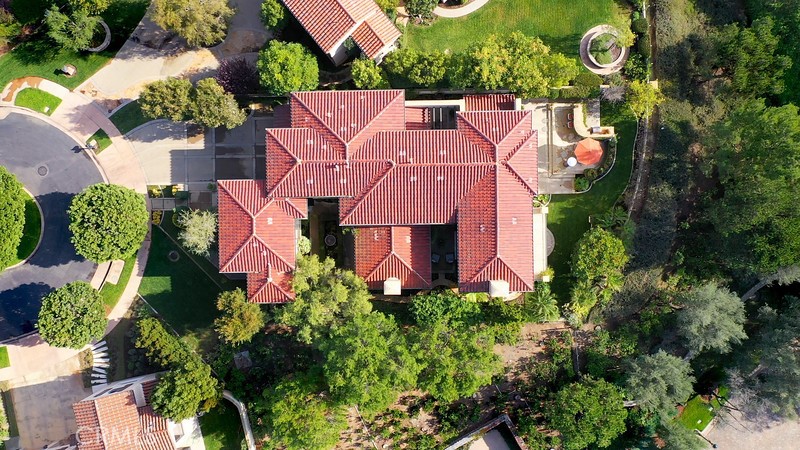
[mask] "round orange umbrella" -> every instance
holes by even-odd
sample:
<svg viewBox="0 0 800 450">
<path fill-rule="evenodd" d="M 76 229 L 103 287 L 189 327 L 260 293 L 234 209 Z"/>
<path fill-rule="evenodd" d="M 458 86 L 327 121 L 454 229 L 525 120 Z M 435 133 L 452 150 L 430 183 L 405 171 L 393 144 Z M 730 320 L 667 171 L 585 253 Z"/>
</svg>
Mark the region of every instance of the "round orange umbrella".
<svg viewBox="0 0 800 450">
<path fill-rule="evenodd" d="M 577 144 L 574 152 L 578 162 L 584 165 L 593 165 L 597 164 L 601 161 L 603 154 L 602 146 L 600 142 L 591 138 L 585 138 Z"/>
</svg>

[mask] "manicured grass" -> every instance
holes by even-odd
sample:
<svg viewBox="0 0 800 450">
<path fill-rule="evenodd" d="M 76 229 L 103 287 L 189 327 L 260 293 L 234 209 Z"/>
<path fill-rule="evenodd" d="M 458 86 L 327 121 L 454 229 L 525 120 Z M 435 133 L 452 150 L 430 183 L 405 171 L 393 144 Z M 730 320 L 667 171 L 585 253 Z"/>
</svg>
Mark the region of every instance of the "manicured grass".
<svg viewBox="0 0 800 450">
<path fill-rule="evenodd" d="M 6 346 L 2 346 L 1 348 L 0 346 L 0 369 L 10 367 L 10 361 L 8 353 L 8 350 Z"/>
<path fill-rule="evenodd" d="M 30 257 L 39 242 L 41 235 L 41 214 L 33 198 L 26 194 L 25 211 L 25 223 L 21 240 L 17 250 L 17 258 L 8 265 L 14 265 Z"/>
<path fill-rule="evenodd" d="M 62 100 L 57 96 L 36 88 L 26 88 L 17 93 L 15 100 L 15 105 L 28 108 L 47 115 L 51 115 Z"/>
<path fill-rule="evenodd" d="M 226 291 L 242 285 L 228 281 L 217 285 L 217 277 L 224 278 L 219 275 L 217 270 L 209 263 L 210 268 L 203 263 L 204 259 L 191 256 L 174 243 L 161 227 L 153 227 L 151 247 L 148 261 L 139 292 L 154 309 L 181 335 L 194 347 L 209 350 L 215 339 L 213 328 L 213 320 L 219 315 L 215 305 L 217 296 L 224 289 L 219 286 L 225 286 Z M 169 260 L 168 255 L 170 251 L 177 251 L 180 259 L 175 262 Z M 165 216 L 164 223 L 169 223 L 169 217 Z"/>
<path fill-rule="evenodd" d="M 87 140 L 87 144 L 93 140 L 95 140 L 97 144 L 97 148 L 94 150 L 96 154 L 100 153 L 109 146 L 110 146 L 112 142 L 109 136 L 104 130 L 101 129 L 96 132 Z"/>
<path fill-rule="evenodd" d="M 139 105 L 138 101 L 134 101 L 127 104 L 115 112 L 110 118 L 111 121 L 123 135 L 137 127 L 152 120 L 144 116 Z"/>
<path fill-rule="evenodd" d="M 713 419 L 716 414 L 715 412 L 720 408 L 720 402 L 714 397 L 710 402 L 706 402 L 701 396 L 697 395 L 688 401 L 678 418 L 683 425 L 690 429 L 695 429 L 699 431 L 703 431 Z M 721 387 L 719 391 L 719 396 L 726 397 L 728 392 L 728 387 Z M 709 406 L 714 409 L 709 411 Z"/>
<path fill-rule="evenodd" d="M 626 187 L 631 174 L 633 157 L 632 150 L 636 132 L 636 120 L 625 105 L 615 106 L 603 103 L 601 109 L 601 123 L 614 126 L 618 139 L 617 158 L 614 166 L 606 177 L 595 183 L 589 192 L 582 194 L 553 195 L 549 208 L 548 227 L 554 235 L 556 244 L 553 252 L 548 259 L 549 266 L 555 270 L 555 277 L 552 284 L 553 291 L 559 298 L 561 303 L 567 303 L 569 288 L 570 257 L 576 242 L 589 228 L 589 216 L 607 211 L 612 207 Z"/>
<path fill-rule="evenodd" d="M 221 400 L 217 407 L 200 417 L 199 420 L 206 450 L 224 450 L 237 449 L 241 448 L 241 443 L 245 438 L 238 412 L 227 400 Z"/>
<path fill-rule="evenodd" d="M 491 0 L 488 4 L 465 17 L 454 19 L 437 19 L 432 26 L 409 26 L 404 34 L 406 46 L 422 50 L 444 50 L 461 51 L 473 43 L 482 41 L 486 36 L 493 33 L 502 34 L 519 31 L 527 35 L 540 37 L 552 50 L 578 57 L 580 40 L 584 33 L 594 26 L 606 23 L 618 26 L 626 24 L 627 10 L 621 6 L 619 1 L 611 0 Z"/>
<path fill-rule="evenodd" d="M 117 304 L 132 274 L 137 255 L 135 254 L 124 261 L 124 267 L 120 275 L 119 281 L 116 285 L 109 283 L 105 283 L 101 288 L 100 293 L 107 313 Z"/>
<path fill-rule="evenodd" d="M 37 33 L 26 42 L 16 46 L 12 51 L 0 57 L 0 89 L 4 88 L 11 80 L 27 76 L 41 77 L 55 82 L 73 90 L 111 60 L 143 16 L 146 9 L 150 2 L 146 0 L 112 0 L 111 5 L 102 15 L 112 31 L 112 42 L 107 50 L 99 53 L 73 52 L 59 49 L 45 36 L 45 27 L 38 25 L 51 1 L 39 0 L 13 0 L 12 7 L 19 20 L 37 27 Z M 67 77 L 59 70 L 66 64 L 73 64 L 78 72 L 72 77 Z"/>
</svg>

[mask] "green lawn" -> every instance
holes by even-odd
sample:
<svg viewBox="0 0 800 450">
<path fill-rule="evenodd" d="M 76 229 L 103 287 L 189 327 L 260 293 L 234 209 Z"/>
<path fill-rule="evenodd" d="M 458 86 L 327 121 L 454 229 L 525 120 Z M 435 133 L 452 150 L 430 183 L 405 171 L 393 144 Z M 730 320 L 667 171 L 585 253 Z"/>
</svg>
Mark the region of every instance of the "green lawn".
<svg viewBox="0 0 800 450">
<path fill-rule="evenodd" d="M 701 396 L 697 395 L 688 401 L 685 406 L 678 419 L 682 424 L 691 430 L 695 429 L 699 431 L 703 431 L 713 419 L 716 411 L 720 408 L 720 402 L 715 398 L 707 403 Z M 726 386 L 719 389 L 719 396 L 726 397 L 729 390 Z M 710 406 L 713 410 L 709 411 Z"/>
<path fill-rule="evenodd" d="M 518 30 L 527 35 L 540 37 L 552 50 L 572 56 L 578 57 L 580 39 L 586 31 L 594 26 L 605 23 L 621 25 L 626 23 L 628 12 L 617 0 L 491 0 L 488 4 L 466 17 L 455 19 L 437 19 L 432 26 L 409 26 L 404 35 L 405 45 L 422 50 L 442 50 L 461 51 L 474 42 L 480 42 L 487 34 L 496 33 L 503 34 Z"/>
<path fill-rule="evenodd" d="M 110 138 L 104 130 L 100 129 L 96 132 L 87 140 L 87 144 L 93 140 L 95 140 L 97 144 L 97 148 L 94 150 L 96 154 L 100 153 L 109 146 L 110 146 L 112 142 Z"/>
<path fill-rule="evenodd" d="M 43 113 L 49 116 L 53 113 L 56 108 L 62 101 L 59 97 L 39 89 L 35 88 L 25 88 L 17 93 L 14 105 L 31 109 L 38 112 Z"/>
<path fill-rule="evenodd" d="M 115 112 L 110 118 L 111 121 L 123 135 L 137 127 L 151 120 L 143 115 L 138 101 L 134 101 L 127 104 Z"/>
<path fill-rule="evenodd" d="M 16 264 L 30 257 L 39 242 L 41 235 L 41 214 L 37 205 L 33 198 L 26 194 L 25 211 L 25 223 L 21 240 L 17 250 L 17 256 L 15 260 L 10 263 L 10 265 Z"/>
<path fill-rule="evenodd" d="M 601 121 L 603 125 L 613 125 L 618 138 L 617 158 L 614 166 L 607 176 L 593 185 L 589 192 L 581 194 L 554 195 L 549 207 L 548 227 L 554 235 L 556 244 L 553 252 L 548 259 L 549 266 L 555 270 L 555 278 L 551 287 L 562 303 L 568 302 L 570 261 L 571 253 L 577 240 L 589 229 L 589 216 L 607 211 L 612 207 L 626 187 L 632 171 L 633 147 L 636 131 L 636 120 L 624 104 L 617 108 L 602 102 L 601 113 Z"/>
<path fill-rule="evenodd" d="M 10 52 L 0 57 L 0 89 L 4 88 L 11 80 L 27 76 L 36 76 L 56 82 L 70 89 L 75 88 L 111 60 L 143 16 L 146 9 L 150 2 L 146 0 L 112 0 L 111 5 L 102 15 L 112 31 L 112 44 L 106 51 L 90 54 L 85 52 L 77 53 L 59 49 L 44 35 L 44 27 L 40 27 L 37 35 L 28 41 L 17 46 Z M 41 0 L 13 0 L 12 7 L 20 21 L 36 26 L 40 22 L 47 7 L 53 1 Z M 66 64 L 73 64 L 77 69 L 77 73 L 72 77 L 65 76 L 60 70 Z"/>
<path fill-rule="evenodd" d="M 234 406 L 230 404 L 227 400 L 220 400 L 218 406 L 198 419 L 199 420 L 205 445 L 207 450 L 228 450 L 241 448 L 241 443 L 245 438 L 238 413 Z"/>
<path fill-rule="evenodd" d="M 181 335 L 195 348 L 208 349 L 214 342 L 213 320 L 219 315 L 215 305 L 217 295 L 223 290 L 220 285 L 225 286 L 226 291 L 242 285 L 228 281 L 222 283 L 221 276 L 213 265 L 201 258 L 191 256 L 174 243 L 162 228 L 154 226 L 149 257 L 139 292 L 156 311 Z M 168 260 L 169 251 L 178 251 L 179 259 L 176 263 Z M 165 216 L 164 222 L 169 224 L 169 217 Z"/>
<path fill-rule="evenodd" d="M 0 346 L 0 369 L 10 367 L 10 361 L 8 353 L 8 350 L 6 346 L 2 346 L 1 348 Z"/>
<path fill-rule="evenodd" d="M 107 311 L 108 312 L 117 304 L 132 274 L 137 255 L 135 254 L 124 261 L 124 267 L 122 271 L 117 285 L 106 283 L 101 288 L 100 293 Z"/>
</svg>

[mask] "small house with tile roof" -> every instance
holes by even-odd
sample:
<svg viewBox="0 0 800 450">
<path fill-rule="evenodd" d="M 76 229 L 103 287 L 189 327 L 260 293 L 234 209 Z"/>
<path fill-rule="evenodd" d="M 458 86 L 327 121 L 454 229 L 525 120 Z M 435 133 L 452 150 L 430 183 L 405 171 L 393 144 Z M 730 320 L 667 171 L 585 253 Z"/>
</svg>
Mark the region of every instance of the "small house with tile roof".
<svg viewBox="0 0 800 450">
<path fill-rule="evenodd" d="M 97 388 L 96 392 L 79 402 L 72 405 L 77 427 L 72 444 L 58 448 L 66 450 L 206 450 L 197 418 L 192 418 L 176 423 L 155 413 L 150 403 L 150 397 L 157 383 L 156 374 L 122 380 Z"/>
<path fill-rule="evenodd" d="M 498 297 L 534 290 L 534 283 L 546 268 L 546 210 L 534 208 L 532 199 L 538 192 L 538 140 L 530 111 L 518 110 L 518 102 L 509 95 L 477 96 L 451 102 L 406 101 L 403 90 L 298 92 L 291 95 L 288 107 L 277 113 L 289 115 L 275 120 L 284 128 L 269 128 L 266 134 L 266 180 L 218 180 L 220 272 L 247 273 L 248 298 L 255 303 L 279 303 L 292 301 L 291 274 L 296 265 L 297 242 L 301 234 L 301 222 L 309 217 L 310 210 L 333 201 L 335 226 L 352 229 L 348 266 L 368 282 L 369 288 L 391 295 L 443 285 L 457 285 L 461 292 L 486 292 Z M 312 226 L 311 241 L 319 249 L 325 231 Z M 325 245 L 334 246 L 336 234 L 325 235 Z"/>
<path fill-rule="evenodd" d="M 389 53 L 396 48 L 396 43 L 402 34 L 373 0 L 280 0 L 320 47 L 336 65 L 341 64 L 348 58 L 348 47 L 346 43 L 349 39 L 369 58 L 379 62 Z"/>
</svg>

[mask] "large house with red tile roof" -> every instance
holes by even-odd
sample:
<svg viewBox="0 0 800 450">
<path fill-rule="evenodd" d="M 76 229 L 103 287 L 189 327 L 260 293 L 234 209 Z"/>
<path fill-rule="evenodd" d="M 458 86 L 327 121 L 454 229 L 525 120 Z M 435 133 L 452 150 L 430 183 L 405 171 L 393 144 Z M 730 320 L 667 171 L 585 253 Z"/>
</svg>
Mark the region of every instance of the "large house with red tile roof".
<svg viewBox="0 0 800 450">
<path fill-rule="evenodd" d="M 90 396 L 72 406 L 77 426 L 73 443 L 57 448 L 84 450 L 204 450 L 205 448 L 198 421 L 195 417 L 176 423 L 155 413 L 150 405 L 150 396 L 157 383 L 155 374 L 118 381 L 105 385 Z"/>
<path fill-rule="evenodd" d="M 348 57 L 347 40 L 351 38 L 354 44 L 369 58 L 380 62 L 384 56 L 396 48 L 396 43 L 402 34 L 373 0 L 281 0 L 290 12 L 305 29 L 318 45 L 336 65 L 343 63 Z"/>
<path fill-rule="evenodd" d="M 533 290 L 535 280 L 546 268 L 546 212 L 533 207 L 532 197 L 538 193 L 538 145 L 531 112 L 516 109 L 518 104 L 511 95 L 470 96 L 453 102 L 406 101 L 403 90 L 298 92 L 291 95 L 287 110 L 277 112 L 276 122 L 286 127 L 266 129 L 266 180 L 222 180 L 218 181 L 220 272 L 247 273 L 248 296 L 252 302 L 268 303 L 292 301 L 291 279 L 302 222 L 325 204 L 334 203 L 334 225 L 354 230 L 348 246 L 350 265 L 372 288 L 390 295 L 455 283 L 462 292 L 488 292 L 496 297 Z M 325 249 L 348 237 L 310 219 L 311 247 Z"/>
</svg>

